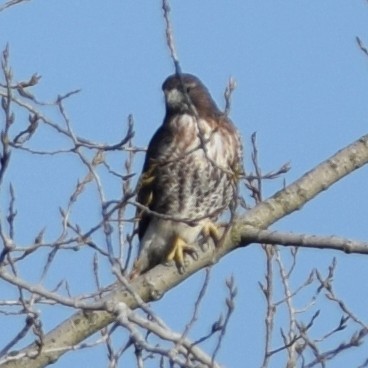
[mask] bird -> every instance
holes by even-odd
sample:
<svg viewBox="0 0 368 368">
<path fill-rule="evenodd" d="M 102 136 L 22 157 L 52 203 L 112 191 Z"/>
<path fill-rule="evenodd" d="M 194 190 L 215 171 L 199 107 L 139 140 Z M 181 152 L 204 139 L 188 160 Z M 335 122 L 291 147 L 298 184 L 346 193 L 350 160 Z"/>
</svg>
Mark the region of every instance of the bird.
<svg viewBox="0 0 368 368">
<path fill-rule="evenodd" d="M 167 77 L 162 86 L 165 98 L 166 113 L 162 124 L 154 134 L 148 146 L 142 172 L 137 187 L 137 214 L 139 245 L 138 256 L 133 267 L 132 278 L 144 273 L 159 264 L 169 261 L 175 261 L 180 271 L 184 269 L 184 258 L 187 253 L 195 256 L 197 252 L 195 245 L 200 236 L 211 237 L 216 244 L 220 238 L 220 232 L 215 223 L 219 216 L 236 201 L 239 178 L 243 175 L 243 150 L 239 132 L 230 119 L 217 106 L 205 85 L 194 75 L 183 73 L 177 73 Z"/>
</svg>

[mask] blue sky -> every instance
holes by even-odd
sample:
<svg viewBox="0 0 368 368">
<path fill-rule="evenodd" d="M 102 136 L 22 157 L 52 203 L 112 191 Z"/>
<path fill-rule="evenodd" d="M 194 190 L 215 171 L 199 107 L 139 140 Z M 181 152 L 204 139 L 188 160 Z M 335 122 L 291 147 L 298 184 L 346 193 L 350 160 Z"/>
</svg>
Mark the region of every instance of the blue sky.
<svg viewBox="0 0 368 368">
<path fill-rule="evenodd" d="M 317 164 L 367 132 L 368 100 L 368 59 L 357 47 L 354 37 L 358 36 L 368 44 L 368 4 L 362 0 L 291 1 L 244 0 L 240 1 L 171 1 L 175 42 L 183 71 L 198 75 L 208 87 L 220 107 L 224 106 L 223 92 L 230 75 L 238 82 L 233 97 L 231 116 L 243 136 L 247 168 L 251 167 L 249 156 L 250 134 L 257 132 L 261 164 L 264 172 L 275 169 L 289 161 L 292 168 L 285 178 L 286 183 L 290 183 Z M 133 114 L 135 122 L 135 145 L 145 146 L 162 120 L 164 111 L 161 83 L 174 69 L 166 46 L 161 1 L 47 1 L 33 0 L 0 13 L 0 49 L 9 43 L 12 67 L 16 80 L 28 79 L 35 71 L 43 77 L 34 91 L 40 99 L 52 101 L 58 95 L 80 88 L 81 92 L 68 100 L 65 105 L 75 131 L 79 135 L 101 142 L 116 143 L 126 126 L 127 116 Z M 233 274 L 238 287 L 237 307 L 229 327 L 229 333 L 218 360 L 228 367 L 260 366 L 262 352 L 264 304 L 258 283 L 264 279 L 265 259 L 258 246 L 253 245 L 230 254 L 213 268 L 210 288 L 196 332 L 205 334 L 221 310 L 226 293 L 224 279 Z M 78 178 L 82 178 L 84 172 L 79 163 L 68 155 L 51 159 L 17 154 L 15 164 L 6 180 L 14 183 L 18 200 L 18 242 L 23 245 L 31 242 L 37 232 L 46 225 L 46 237 L 53 238 L 59 226 L 58 207 L 65 206 Z M 273 229 L 329 235 L 333 234 L 358 239 L 367 239 L 368 170 L 364 167 L 319 196 L 300 211 L 274 225 Z M 368 287 L 360 282 L 368 277 L 364 257 L 317 250 L 302 250 L 294 286 L 305 278 L 313 267 L 327 268 L 333 256 L 338 257 L 338 268 L 335 279 L 336 289 L 362 319 L 366 318 Z M 190 316 L 191 304 L 200 287 L 201 272 L 169 293 L 155 307 L 172 327 L 179 330 L 188 321 L 178 317 L 178 305 L 182 306 L 180 316 Z M 74 291 L 83 292 L 83 279 L 88 291 L 91 287 L 91 271 L 78 267 L 81 255 L 67 253 L 60 269 L 55 269 L 55 279 L 67 271 L 77 280 Z M 61 368 L 86 362 L 101 367 L 105 361 L 105 349 L 101 347 L 95 351 L 68 354 L 53 366 Z M 94 223 L 99 213 L 91 204 L 95 194 L 87 192 L 75 214 L 82 224 Z M 65 148 L 67 143 L 46 129 L 35 141 L 35 147 L 41 149 Z M 338 310 L 322 305 L 322 317 L 327 330 L 339 317 Z M 45 327 L 48 331 L 61 319 L 50 309 L 45 315 Z M 282 179 L 265 185 L 265 196 L 269 196 L 282 186 Z M 114 197 L 119 186 L 115 183 L 107 183 L 106 192 Z M 3 212 L 6 207 L 8 196 L 2 192 L 0 200 Z M 340 367 L 352 362 L 351 353 L 348 358 L 339 360 Z M 366 356 L 357 354 L 353 366 L 362 361 Z M 139 173 L 142 157 L 138 157 L 135 171 Z M 124 162 L 115 156 L 116 169 Z M 106 280 L 111 276 L 106 263 Z M 58 118 L 50 108 L 49 114 Z M 281 344 L 275 340 L 275 348 Z"/>
</svg>

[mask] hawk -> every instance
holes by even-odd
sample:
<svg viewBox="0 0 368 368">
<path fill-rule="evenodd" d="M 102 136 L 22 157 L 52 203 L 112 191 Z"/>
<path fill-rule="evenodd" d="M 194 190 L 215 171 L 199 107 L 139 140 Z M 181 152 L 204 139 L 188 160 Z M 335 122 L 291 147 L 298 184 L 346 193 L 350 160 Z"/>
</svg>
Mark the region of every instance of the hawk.
<svg viewBox="0 0 368 368">
<path fill-rule="evenodd" d="M 168 77 L 162 86 L 165 97 L 166 113 L 163 123 L 152 137 L 148 147 L 142 173 L 138 185 L 137 201 L 140 205 L 137 211 L 138 222 L 139 252 L 133 271 L 134 276 L 144 273 L 156 265 L 166 260 L 175 260 L 179 267 L 184 268 L 184 253 L 195 252 L 193 245 L 200 235 L 211 236 L 215 242 L 219 240 L 219 232 L 214 224 L 219 215 L 234 201 L 237 194 L 237 183 L 239 176 L 243 173 L 241 140 L 236 128 L 228 117 L 220 111 L 203 83 L 192 74 L 175 74 Z"/>
</svg>

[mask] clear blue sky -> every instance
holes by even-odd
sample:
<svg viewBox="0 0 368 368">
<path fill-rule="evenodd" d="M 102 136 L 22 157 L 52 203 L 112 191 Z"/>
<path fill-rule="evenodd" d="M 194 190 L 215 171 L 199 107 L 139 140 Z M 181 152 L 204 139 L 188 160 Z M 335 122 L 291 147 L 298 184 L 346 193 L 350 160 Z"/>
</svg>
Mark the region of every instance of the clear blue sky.
<svg viewBox="0 0 368 368">
<path fill-rule="evenodd" d="M 208 87 L 220 107 L 224 107 L 223 92 L 230 75 L 236 79 L 238 86 L 233 97 L 231 116 L 241 132 L 245 146 L 246 166 L 250 168 L 249 145 L 251 132 L 257 131 L 261 163 L 264 171 L 273 170 L 290 160 L 292 169 L 286 176 L 286 182 L 290 183 L 315 165 L 367 132 L 368 103 L 368 59 L 357 47 L 354 37 L 359 36 L 368 45 L 368 3 L 362 0 L 297 1 L 293 0 L 183 1 L 171 1 L 175 41 L 183 70 L 198 75 Z M 37 96 L 52 101 L 56 96 L 81 87 L 81 92 L 66 102 L 67 111 L 77 134 L 100 142 L 117 143 L 129 113 L 135 118 L 136 145 L 145 146 L 163 118 L 164 110 L 161 83 L 173 71 L 164 36 L 164 25 L 160 1 L 79 1 L 33 0 L 0 13 L 0 49 L 9 43 L 12 66 L 16 80 L 28 79 L 35 71 L 43 76 L 36 90 Z M 205 334 L 220 311 L 225 297 L 224 279 L 233 274 L 238 287 L 237 307 L 218 361 L 228 367 L 259 366 L 262 352 L 264 303 L 258 284 L 264 278 L 265 258 L 255 245 L 230 254 L 214 267 L 210 289 L 201 313 L 203 318 L 195 332 Z M 19 243 L 25 245 L 32 241 L 36 232 L 46 225 L 46 236 L 52 237 L 59 225 L 58 207 L 66 205 L 70 192 L 84 171 L 70 157 L 56 158 L 51 163 L 42 157 L 32 158 L 33 166 L 25 155 L 16 155 L 18 163 L 11 173 L 18 199 Z M 363 168 L 322 194 L 300 211 L 274 225 L 275 229 L 367 239 L 368 177 L 367 168 Z M 338 270 L 336 276 L 336 289 L 362 318 L 367 316 L 368 285 L 361 280 L 368 279 L 366 260 L 361 256 L 349 256 L 327 251 L 302 250 L 298 276 L 293 282 L 295 286 L 308 275 L 312 267 L 326 267 L 334 256 L 338 256 Z M 178 317 L 178 305 L 182 317 L 190 315 L 192 302 L 199 289 L 202 272 L 169 293 L 155 307 L 174 329 L 180 330 L 187 320 Z M 79 366 L 82 361 L 93 366 L 104 366 L 106 350 L 102 347 L 94 351 L 66 354 L 54 367 Z M 91 274 L 78 266 L 80 256 L 69 253 L 59 272 L 75 275 L 75 292 L 83 292 L 83 281 L 91 288 Z M 44 133 L 35 147 L 48 149 L 63 148 L 63 141 Z M 336 309 L 327 308 L 321 312 L 327 328 L 340 319 Z M 85 199 L 88 215 L 79 212 L 81 223 L 93 222 L 98 211 Z M 45 329 L 49 330 L 61 319 L 50 311 L 45 314 Z M 265 195 L 269 196 L 282 185 L 282 179 L 265 186 Z M 358 355 L 353 363 L 349 355 L 349 366 L 355 366 L 364 359 Z M 6 207 L 7 194 L 1 192 L 2 212 Z M 7 336 L 0 334 L 0 345 L 4 344 Z M 339 366 L 348 366 L 342 357 Z M 282 342 L 275 340 L 274 347 L 280 346 Z M 135 171 L 140 172 L 139 161 Z"/>
</svg>

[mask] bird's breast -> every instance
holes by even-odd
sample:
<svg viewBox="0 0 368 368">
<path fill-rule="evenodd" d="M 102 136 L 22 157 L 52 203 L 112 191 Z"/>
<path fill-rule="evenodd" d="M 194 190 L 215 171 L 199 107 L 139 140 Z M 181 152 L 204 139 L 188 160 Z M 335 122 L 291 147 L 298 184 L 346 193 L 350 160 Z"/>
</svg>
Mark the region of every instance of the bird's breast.
<svg viewBox="0 0 368 368">
<path fill-rule="evenodd" d="M 155 211 L 187 219 L 200 219 L 204 217 L 216 217 L 229 204 L 234 192 L 234 187 L 231 183 L 231 174 L 229 164 L 235 154 L 230 145 L 230 149 L 224 146 L 229 146 L 226 135 L 220 126 L 216 125 L 216 121 L 205 119 L 197 118 L 188 114 L 183 114 L 173 118 L 170 123 L 173 139 L 169 146 L 165 148 L 165 155 L 158 158 L 155 177 Z"/>
</svg>

